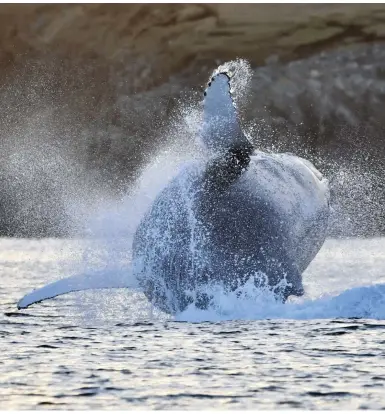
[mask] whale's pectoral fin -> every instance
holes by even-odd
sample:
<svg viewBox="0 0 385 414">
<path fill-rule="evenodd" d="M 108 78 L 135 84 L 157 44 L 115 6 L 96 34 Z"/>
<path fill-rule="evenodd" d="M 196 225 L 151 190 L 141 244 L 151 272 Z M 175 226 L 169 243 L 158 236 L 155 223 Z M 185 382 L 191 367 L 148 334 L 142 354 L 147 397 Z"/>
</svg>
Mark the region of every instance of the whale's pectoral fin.
<svg viewBox="0 0 385 414">
<path fill-rule="evenodd" d="M 212 77 L 205 92 L 205 97 L 203 102 L 204 112 L 204 123 L 202 133 L 202 141 L 206 148 L 214 155 L 223 154 L 233 150 L 241 150 L 246 151 L 250 154 L 253 148 L 252 145 L 245 135 L 241 128 L 239 116 L 232 97 L 230 84 L 231 80 L 231 76 L 227 73 L 218 73 Z"/>
<path fill-rule="evenodd" d="M 134 289 L 138 287 L 136 282 L 131 276 L 131 272 L 126 272 L 123 274 L 120 272 L 114 272 L 113 274 L 104 272 L 82 275 L 77 275 L 62 279 L 49 284 L 26 295 L 17 304 L 18 309 L 26 308 L 33 304 L 62 295 L 73 292 L 96 289 L 125 288 L 129 288 Z"/>
<path fill-rule="evenodd" d="M 204 126 L 202 132 L 202 140 L 206 148 L 210 153 L 210 159 L 207 166 L 204 180 L 207 186 L 207 190 L 211 191 L 214 185 L 216 191 L 224 190 L 236 180 L 248 166 L 250 161 L 250 156 L 253 150 L 253 146 L 243 132 L 241 127 L 239 118 L 231 93 L 231 89 L 230 85 L 231 79 L 230 75 L 226 73 L 217 73 L 211 80 L 205 92 L 204 107 Z"/>
</svg>

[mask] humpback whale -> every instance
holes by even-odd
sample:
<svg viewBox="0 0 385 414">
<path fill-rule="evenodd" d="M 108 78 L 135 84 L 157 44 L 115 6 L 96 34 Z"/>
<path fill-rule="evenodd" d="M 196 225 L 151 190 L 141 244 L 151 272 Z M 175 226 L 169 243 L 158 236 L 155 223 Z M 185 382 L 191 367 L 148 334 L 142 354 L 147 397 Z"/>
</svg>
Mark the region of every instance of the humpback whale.
<svg viewBox="0 0 385 414">
<path fill-rule="evenodd" d="M 284 302 L 290 295 L 303 296 L 302 274 L 318 252 L 325 240 L 329 214 L 329 196 L 328 181 L 309 161 L 291 154 L 256 151 L 241 126 L 239 112 L 233 98 L 232 87 L 234 73 L 221 66 L 213 74 L 204 93 L 201 138 L 205 151 L 206 159 L 187 163 L 158 195 L 143 217 L 134 235 L 132 250 L 132 269 L 140 287 L 150 302 L 166 313 L 174 314 L 182 311 L 193 303 L 199 308 L 207 308 L 212 300 L 206 287 L 220 283 L 232 292 L 252 278 L 257 287 L 268 287 L 278 299 Z M 23 308 L 40 301 L 73 291 L 93 289 L 129 287 L 120 274 L 118 280 L 77 276 L 60 280 L 27 295 L 19 301 L 18 307 Z"/>
</svg>

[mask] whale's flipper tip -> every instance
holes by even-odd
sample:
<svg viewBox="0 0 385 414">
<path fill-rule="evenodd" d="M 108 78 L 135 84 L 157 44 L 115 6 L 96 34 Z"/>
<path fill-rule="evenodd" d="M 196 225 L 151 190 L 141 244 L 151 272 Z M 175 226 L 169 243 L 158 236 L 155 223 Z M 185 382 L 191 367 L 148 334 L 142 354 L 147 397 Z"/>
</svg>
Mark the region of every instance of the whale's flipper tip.
<svg viewBox="0 0 385 414">
<path fill-rule="evenodd" d="M 76 275 L 53 282 L 31 292 L 23 297 L 17 304 L 17 309 L 25 309 L 33 304 L 41 302 L 48 299 L 52 299 L 58 296 L 74 292 L 98 289 L 124 288 L 137 289 L 137 281 L 130 278 L 130 274 L 116 272 L 112 273 L 97 272 L 92 274 Z"/>
<path fill-rule="evenodd" d="M 20 299 L 17 304 L 17 308 L 18 310 L 25 309 L 29 307 L 34 304 L 36 304 L 48 299 L 51 299 L 63 293 L 60 293 L 56 294 L 47 292 L 46 287 L 42 287 L 44 288 L 34 290 Z"/>
</svg>

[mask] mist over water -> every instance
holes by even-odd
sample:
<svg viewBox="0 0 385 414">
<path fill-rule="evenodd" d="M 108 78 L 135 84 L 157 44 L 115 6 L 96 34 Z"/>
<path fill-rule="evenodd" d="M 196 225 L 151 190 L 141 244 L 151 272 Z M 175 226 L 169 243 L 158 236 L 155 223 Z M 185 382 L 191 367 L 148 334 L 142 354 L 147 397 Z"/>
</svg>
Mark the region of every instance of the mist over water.
<svg viewBox="0 0 385 414">
<path fill-rule="evenodd" d="M 15 68 L 15 77 L 6 78 L 0 95 L 2 99 L 2 161 L 0 171 L 2 190 L 0 208 L 0 231 L 5 235 L 29 237 L 60 236 L 82 236 L 86 231 L 85 223 L 88 216 L 108 201 L 117 203 L 146 165 L 170 147 L 186 158 L 191 156 L 190 147 L 199 152 L 199 129 L 201 125 L 201 106 L 203 85 L 194 84 L 195 90 L 187 89 L 179 77 L 152 91 L 127 97 L 123 79 L 119 78 L 118 89 L 104 80 L 105 92 L 95 100 L 97 78 L 92 67 L 78 65 L 60 66 L 58 62 L 32 61 L 28 66 Z M 310 159 L 330 179 L 336 213 L 333 217 L 330 232 L 332 236 L 381 235 L 383 220 L 383 164 L 373 161 L 373 151 L 380 155 L 381 149 L 371 144 L 371 128 L 376 128 L 379 115 L 360 121 L 361 111 L 355 110 L 359 102 L 369 100 L 371 111 L 377 110 L 374 101 L 382 99 L 381 58 L 384 48 L 380 45 L 348 51 L 338 51 L 285 65 L 269 65 L 251 70 L 244 62 L 234 88 L 234 100 L 241 113 L 243 127 L 258 150 L 291 151 Z M 327 126 L 333 121 L 334 107 L 341 118 L 334 121 L 336 132 Z M 298 134 L 287 125 L 288 118 L 298 126 Z M 353 116 L 356 130 L 347 123 Z M 317 76 L 313 75 L 315 66 L 321 68 Z M 349 154 L 333 147 L 345 147 Z M 324 142 L 324 134 L 334 141 Z M 173 104 L 168 105 L 171 95 Z"/>
</svg>

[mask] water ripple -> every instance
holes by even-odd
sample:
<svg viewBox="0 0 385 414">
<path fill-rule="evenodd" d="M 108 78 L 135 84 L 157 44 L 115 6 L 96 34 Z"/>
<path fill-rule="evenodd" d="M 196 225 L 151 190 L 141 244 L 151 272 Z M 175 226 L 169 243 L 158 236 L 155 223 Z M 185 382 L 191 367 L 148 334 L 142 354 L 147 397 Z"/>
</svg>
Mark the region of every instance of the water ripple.
<svg viewBox="0 0 385 414">
<path fill-rule="evenodd" d="M 313 279 L 308 275 L 308 292 L 316 292 L 321 281 L 325 281 L 322 290 L 328 297 L 306 297 L 304 301 L 289 303 L 283 308 L 272 308 L 263 316 L 267 309 L 247 308 L 248 303 L 233 317 L 211 314 L 208 321 L 202 323 L 202 313 L 187 321 L 148 317 L 148 313 L 136 314 L 136 302 L 129 303 L 131 297 L 124 293 L 124 307 L 118 292 L 98 294 L 72 295 L 29 308 L 27 312 L 17 312 L 14 305 L 26 290 L 50 280 L 58 264 L 54 259 L 38 266 L 39 272 L 34 272 L 33 261 L 27 259 L 25 268 L 19 258 L 13 272 L 9 259 L 6 270 L 0 268 L 3 284 L 0 302 L 0 401 L 5 409 L 164 409 L 378 409 L 385 408 L 384 320 L 375 316 L 381 316 L 380 288 L 357 290 L 364 282 L 370 286 L 368 266 L 360 272 L 362 257 L 356 259 L 356 286 L 350 284 L 352 276 L 336 275 L 327 271 L 331 254 L 326 252 L 324 261 L 320 257 L 319 268 L 314 268 Z M 13 245 L 6 242 L 2 248 L 29 252 L 30 241 L 15 241 Z M 48 250 L 59 251 L 70 241 L 39 241 Z M 357 309 L 371 312 L 373 318 L 357 319 Z M 373 251 L 373 245 L 368 242 L 367 256 Z M 342 317 L 337 317 L 338 309 L 343 309 Z M 16 277 L 22 269 L 23 279 Z M 385 240 L 380 250 L 385 252 Z M 374 292 L 373 301 L 367 295 Z"/>
</svg>

